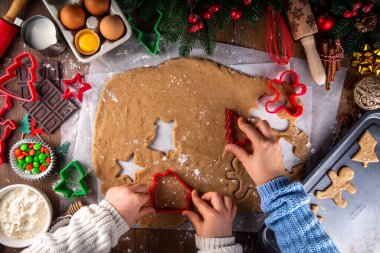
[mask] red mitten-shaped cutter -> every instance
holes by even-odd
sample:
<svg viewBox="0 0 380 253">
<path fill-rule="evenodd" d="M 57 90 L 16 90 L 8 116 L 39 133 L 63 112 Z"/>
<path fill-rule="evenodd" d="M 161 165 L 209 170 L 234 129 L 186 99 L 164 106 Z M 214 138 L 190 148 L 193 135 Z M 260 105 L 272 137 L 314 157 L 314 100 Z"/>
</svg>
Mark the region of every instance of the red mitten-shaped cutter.
<svg viewBox="0 0 380 253">
<path fill-rule="evenodd" d="M 64 99 L 68 99 L 72 97 L 76 97 L 81 103 L 83 98 L 83 93 L 88 90 L 92 88 L 93 87 L 89 84 L 83 81 L 83 78 L 81 74 L 79 73 L 77 73 L 73 79 L 69 80 L 62 80 L 62 82 L 65 86 L 65 90 L 62 96 L 63 96 Z M 74 85 L 78 82 L 81 86 L 76 93 L 70 90 L 70 83 L 72 87 Z"/>
<path fill-rule="evenodd" d="M 38 97 L 34 84 L 36 80 L 36 76 L 35 71 L 38 67 L 36 60 L 32 54 L 28 52 L 24 52 L 14 58 L 14 63 L 7 68 L 6 70 L 6 74 L 0 77 L 0 91 L 5 94 L 16 99 L 27 102 L 33 101 L 37 101 Z M 30 98 L 28 99 L 19 96 L 15 94 L 13 94 L 8 90 L 4 89 L 4 84 L 11 79 L 15 77 L 15 70 L 22 66 L 22 60 L 27 57 L 29 57 L 31 64 L 29 68 L 30 78 L 31 79 L 27 82 L 30 94 Z"/>
<path fill-rule="evenodd" d="M 148 191 L 150 192 L 150 196 L 151 206 L 156 209 L 156 213 L 181 213 L 186 210 L 190 210 L 191 202 L 191 194 L 192 190 L 175 172 L 171 170 L 168 170 L 163 173 L 158 173 L 153 175 L 153 179 L 152 184 Z M 186 192 L 185 196 L 186 200 L 186 208 L 180 209 L 169 209 L 157 208 L 155 204 L 155 192 L 157 185 L 159 176 L 160 177 L 165 177 L 167 176 L 170 175 L 174 176 L 177 181 L 183 186 Z"/>
<path fill-rule="evenodd" d="M 247 142 L 248 144 L 249 140 L 247 137 L 244 139 L 239 141 L 235 139 L 235 132 L 234 130 L 236 125 L 238 121 L 238 117 L 234 112 L 233 110 L 227 108 L 226 111 L 226 125 L 225 127 L 227 131 L 226 138 L 227 139 L 229 144 L 235 144 L 239 146 L 244 146 Z"/>
<path fill-rule="evenodd" d="M 291 70 L 286 70 L 288 71 L 283 72 L 280 77 L 280 80 L 274 79 L 270 80 L 268 84 L 268 85 L 270 89 L 275 95 L 275 96 L 274 100 L 267 101 L 265 105 L 265 108 L 268 113 L 277 113 L 284 110 L 285 111 L 290 115 L 294 117 L 299 117 L 303 112 L 303 106 L 298 104 L 296 100 L 296 97 L 303 95 L 307 92 L 307 87 L 303 84 L 299 83 L 299 78 L 296 72 L 295 72 Z M 292 106 L 292 109 L 288 109 L 285 104 L 284 106 L 280 106 L 273 110 L 269 109 L 272 103 L 277 103 L 280 101 L 281 97 L 281 93 L 274 88 L 273 85 L 275 84 L 282 85 L 283 83 L 282 78 L 287 74 L 288 74 L 292 75 L 294 79 L 292 84 L 293 92 L 289 97 L 288 100 Z M 300 87 L 301 89 L 298 93 L 296 90 L 297 87 Z"/>
<path fill-rule="evenodd" d="M 5 163 L 5 159 L 4 155 L 5 151 L 5 143 L 11 132 L 11 131 L 16 129 L 17 127 L 17 122 L 7 119 L 5 121 L 1 122 L 0 121 L 0 125 L 5 126 L 5 128 L 2 133 L 2 135 L 0 139 L 0 165 L 4 163 Z"/>
<path fill-rule="evenodd" d="M 3 97 L 4 101 L 2 107 L 0 107 L 0 117 L 3 116 L 8 109 L 12 108 L 12 104 L 11 97 L 5 94 L 0 94 L 0 97 Z"/>
</svg>

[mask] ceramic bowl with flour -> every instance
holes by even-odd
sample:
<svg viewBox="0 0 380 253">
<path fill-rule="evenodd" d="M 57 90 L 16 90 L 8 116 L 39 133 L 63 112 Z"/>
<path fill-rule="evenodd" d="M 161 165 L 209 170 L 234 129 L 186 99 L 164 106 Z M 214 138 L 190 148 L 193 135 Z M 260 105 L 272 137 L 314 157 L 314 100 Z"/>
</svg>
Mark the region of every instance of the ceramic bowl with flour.
<svg viewBox="0 0 380 253">
<path fill-rule="evenodd" d="M 27 185 L 19 184 L 8 186 L 0 190 L 0 244 L 16 248 L 26 247 L 30 245 L 38 234 L 48 231 L 52 220 L 53 213 L 51 204 L 46 195 L 36 188 Z"/>
</svg>

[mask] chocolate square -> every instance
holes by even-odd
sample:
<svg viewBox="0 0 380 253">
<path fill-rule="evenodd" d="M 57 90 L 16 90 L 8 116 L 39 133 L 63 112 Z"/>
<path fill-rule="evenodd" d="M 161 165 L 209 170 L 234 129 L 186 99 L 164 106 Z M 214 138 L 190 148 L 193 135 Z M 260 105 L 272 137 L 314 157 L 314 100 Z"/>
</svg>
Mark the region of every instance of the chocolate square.
<svg viewBox="0 0 380 253">
<path fill-rule="evenodd" d="M 64 121 L 76 110 L 79 108 L 69 100 L 63 99 L 62 95 L 62 91 L 53 84 L 49 79 L 45 79 L 37 89 L 38 97 L 38 101 L 34 102 L 28 102 L 21 104 L 28 112 L 47 133 L 52 133 L 61 126 Z"/>
</svg>

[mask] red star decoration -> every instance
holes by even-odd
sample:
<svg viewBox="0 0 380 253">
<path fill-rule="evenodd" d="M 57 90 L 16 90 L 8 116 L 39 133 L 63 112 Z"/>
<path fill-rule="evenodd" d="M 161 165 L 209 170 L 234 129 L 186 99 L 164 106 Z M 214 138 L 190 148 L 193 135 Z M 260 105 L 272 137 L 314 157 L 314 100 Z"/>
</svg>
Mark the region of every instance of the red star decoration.
<svg viewBox="0 0 380 253">
<path fill-rule="evenodd" d="M 62 80 L 62 81 L 66 88 L 62 96 L 63 96 L 64 99 L 68 99 L 72 97 L 76 97 L 81 103 L 83 98 L 83 93 L 88 90 L 92 88 L 93 87 L 89 84 L 83 81 L 83 78 L 81 74 L 79 73 L 77 73 L 73 79 L 69 80 Z M 78 90 L 77 93 L 74 92 L 70 90 L 70 84 L 72 85 L 76 85 L 74 84 L 78 83 L 82 85 Z"/>
</svg>

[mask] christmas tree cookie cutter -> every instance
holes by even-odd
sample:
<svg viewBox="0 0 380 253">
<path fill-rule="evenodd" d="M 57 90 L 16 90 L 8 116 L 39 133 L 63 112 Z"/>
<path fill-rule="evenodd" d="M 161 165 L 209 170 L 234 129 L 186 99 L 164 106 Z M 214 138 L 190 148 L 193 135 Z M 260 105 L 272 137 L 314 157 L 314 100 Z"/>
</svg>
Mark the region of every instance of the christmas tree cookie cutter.
<svg viewBox="0 0 380 253">
<path fill-rule="evenodd" d="M 191 194 L 192 190 L 175 172 L 169 169 L 162 173 L 157 173 L 153 175 L 153 179 L 152 184 L 148 190 L 150 194 L 150 198 L 151 206 L 156 209 L 156 213 L 182 213 L 183 211 L 190 210 L 191 202 Z M 170 175 L 174 177 L 184 188 L 186 192 L 185 196 L 186 200 L 186 208 L 172 209 L 167 208 L 169 209 L 158 208 L 156 207 L 155 198 L 155 193 L 158 183 L 158 178 L 161 177 L 165 177 Z"/>
<path fill-rule="evenodd" d="M 78 161 L 72 161 L 64 168 L 59 172 L 61 179 L 55 187 L 54 185 L 53 189 L 55 192 L 63 194 L 69 201 L 75 196 L 84 196 L 88 194 L 89 189 L 87 185 L 84 180 L 84 179 L 87 174 L 85 170 Z M 79 187 L 77 188 L 74 183 L 74 179 Z M 71 171 L 74 170 L 75 172 Z"/>
<path fill-rule="evenodd" d="M 38 66 L 37 62 L 35 58 L 31 53 L 27 52 L 23 52 L 14 58 L 14 62 L 10 66 L 6 68 L 6 74 L 0 77 L 0 91 L 5 94 L 9 96 L 18 100 L 25 101 L 23 102 L 37 101 L 38 97 L 34 84 L 37 80 L 35 72 Z M 28 82 L 27 80 L 27 85 L 29 89 L 30 97 L 31 98 L 27 99 L 12 93 L 6 89 L 4 88 L 4 84 L 16 76 L 16 70 L 22 66 L 23 66 L 22 60 L 25 58 L 29 58 L 31 62 L 31 65 L 28 69 L 30 76 L 30 78 Z"/>
<path fill-rule="evenodd" d="M 161 34 L 158 30 L 158 26 L 160 23 L 162 19 L 163 15 L 161 11 L 157 9 L 156 10 L 158 16 L 157 20 L 156 20 L 154 25 L 153 28 L 155 35 L 155 39 L 152 39 L 150 35 L 152 34 L 145 32 L 144 32 L 136 27 L 133 22 L 133 19 L 131 15 L 129 15 L 128 20 L 128 21 L 131 25 L 131 26 L 137 33 L 137 38 L 139 41 L 144 47 L 151 55 L 155 55 L 157 52 L 159 48 L 159 43 L 161 38 Z"/>
<path fill-rule="evenodd" d="M 308 91 L 305 85 L 299 82 L 299 78 L 296 72 L 291 70 L 287 70 L 282 73 L 279 80 L 277 79 L 271 79 L 268 84 L 269 89 L 275 94 L 275 98 L 266 102 L 265 105 L 265 110 L 269 113 L 273 113 L 271 114 L 278 113 L 282 111 L 287 112 L 290 116 L 297 117 L 301 116 L 303 112 L 303 106 L 297 103 L 297 97 L 304 95 Z M 293 76 L 293 80 L 292 84 L 293 92 L 287 99 L 291 105 L 295 110 L 288 109 L 286 105 L 279 106 L 273 110 L 269 108 L 272 106 L 270 105 L 280 102 L 281 94 L 280 92 L 276 90 L 273 86 L 274 84 L 281 85 L 285 82 L 281 79 L 283 79 L 286 74 Z M 300 87 L 300 91 L 298 93 L 295 89 Z"/>
<path fill-rule="evenodd" d="M 227 108 L 225 112 L 226 114 L 226 125 L 225 127 L 227 131 L 226 138 L 227 139 L 229 144 L 235 144 L 242 147 L 243 146 L 247 143 L 249 142 L 249 138 L 247 137 L 242 140 L 237 140 L 235 139 L 234 122 L 237 123 L 238 119 L 238 117 L 232 109 Z"/>
</svg>

